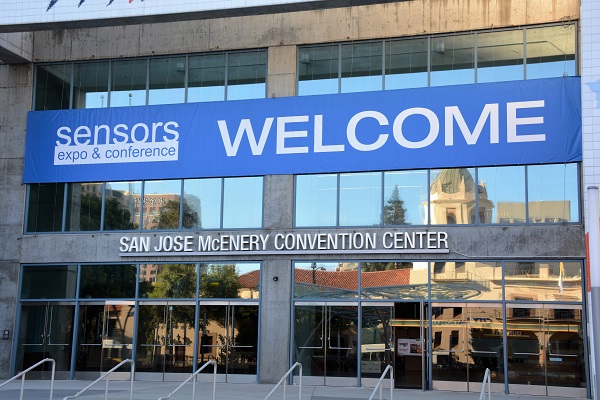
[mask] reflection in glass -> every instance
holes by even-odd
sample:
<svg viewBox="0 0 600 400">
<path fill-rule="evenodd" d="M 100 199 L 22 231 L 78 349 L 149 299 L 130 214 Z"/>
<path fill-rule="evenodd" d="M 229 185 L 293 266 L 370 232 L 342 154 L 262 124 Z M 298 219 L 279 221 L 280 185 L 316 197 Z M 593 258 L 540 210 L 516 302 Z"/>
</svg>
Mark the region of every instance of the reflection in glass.
<svg viewBox="0 0 600 400">
<path fill-rule="evenodd" d="M 138 181 L 136 182 L 107 182 L 105 189 L 104 218 L 104 230 L 132 230 L 139 229 L 140 213 L 140 204 L 142 188 L 142 183 Z"/>
<path fill-rule="evenodd" d="M 541 305 L 532 306 L 526 304 L 522 306 L 510 305 L 506 308 L 507 316 L 507 344 L 508 366 L 508 384 L 513 384 L 536 385 L 545 385 L 546 381 L 544 361 L 542 352 L 544 332 L 543 327 L 543 310 Z"/>
<path fill-rule="evenodd" d="M 223 229 L 242 228 L 258 228 L 262 226 L 263 186 L 263 177 L 245 177 L 243 178 L 225 178 L 223 192 Z"/>
<path fill-rule="evenodd" d="M 101 227 L 102 195 L 103 183 L 70 183 L 67 189 L 67 213 L 66 218 L 65 231 L 99 231 Z"/>
<path fill-rule="evenodd" d="M 192 229 L 196 228 L 209 229 L 218 229 L 221 225 L 220 219 L 221 215 L 221 196 L 222 192 L 221 187 L 222 181 L 219 177 L 209 179 L 188 179 L 184 180 L 184 213 L 182 222 L 183 228 Z"/>
<path fill-rule="evenodd" d="M 46 358 L 52 358 L 55 362 L 56 371 L 69 371 L 72 348 L 72 344 L 74 320 L 74 305 L 42 304 L 25 304 L 21 305 L 15 371 L 22 371 Z M 37 371 L 49 371 L 51 368 L 49 363 L 44 363 Z M 56 374 L 63 379 L 68 379 L 64 374 Z"/>
<path fill-rule="evenodd" d="M 505 295 L 507 300 L 559 301 L 582 301 L 582 270 L 580 262 L 542 262 L 524 261 L 522 262 L 505 262 Z"/>
<path fill-rule="evenodd" d="M 508 31 L 497 31 L 481 33 L 477 33 L 477 82 L 481 83 L 486 82 L 496 82 L 516 80 L 524 80 L 523 56 L 524 46 L 523 30 L 510 30 Z"/>
<path fill-rule="evenodd" d="M 232 298 L 255 299 L 259 298 L 260 276 L 260 264 L 256 263 L 234 263 L 230 264 L 200 264 L 200 291 L 199 296 L 202 298 L 219 298 L 223 299 Z"/>
<path fill-rule="evenodd" d="M 76 365 L 76 371 L 89 371 L 104 372 L 111 369 L 124 359 L 131 357 L 133 337 L 134 304 L 125 303 L 117 303 L 87 304 L 80 304 L 79 313 L 79 324 Z M 126 364 L 125 369 L 130 368 Z"/>
<path fill-rule="evenodd" d="M 527 62 L 526 75 L 527 79 L 545 78 L 567 76 L 576 76 L 575 47 L 576 43 L 575 34 L 576 34 L 575 25 L 571 24 L 561 25 L 548 27 L 530 28 L 526 28 L 526 46 Z"/>
<path fill-rule="evenodd" d="M 49 265 L 47 266 L 23 266 L 23 275 L 21 281 L 21 298 L 26 299 L 48 299 L 75 298 L 77 275 L 77 265 Z"/>
<path fill-rule="evenodd" d="M 426 170 L 419 171 L 393 171 L 384 173 L 384 225 L 420 225 L 424 223 L 425 219 L 425 214 L 424 205 L 427 201 L 428 189 L 428 174 Z"/>
<path fill-rule="evenodd" d="M 142 213 L 143 217 L 142 225 L 142 229 L 177 229 L 179 226 L 180 216 L 181 180 L 168 180 L 164 181 L 146 181 L 144 184 L 143 207 Z M 184 212 L 189 220 L 198 219 L 189 210 L 184 207 Z"/>
<path fill-rule="evenodd" d="M 424 299 L 428 298 L 428 262 L 415 262 L 391 261 L 389 262 L 364 262 L 360 263 L 361 282 L 361 295 L 363 299 L 403 299 L 407 300 L 416 299 Z"/>
<path fill-rule="evenodd" d="M 339 45 L 331 45 L 301 48 L 298 55 L 298 95 L 332 94 L 339 92 L 339 67 L 340 49 Z"/>
<path fill-rule="evenodd" d="M 478 168 L 479 211 L 478 213 L 479 223 L 483 224 L 498 223 L 502 224 L 525 223 L 526 219 L 525 208 L 525 167 L 521 166 L 510 166 L 506 167 L 500 167 Z"/>
<path fill-rule="evenodd" d="M 29 192 L 28 195 L 27 214 L 26 231 L 34 233 L 37 232 L 55 232 L 62 231 L 63 208 L 65 192 L 65 183 L 50 183 L 48 184 L 31 184 L 27 186 Z"/>
<path fill-rule="evenodd" d="M 135 295 L 136 279 L 136 265 L 126 264 L 124 265 L 81 265 L 80 298 L 133 298 Z"/>
<path fill-rule="evenodd" d="M 387 365 L 393 365 L 394 350 L 392 321 L 393 315 L 393 306 L 362 306 L 362 332 L 360 350 L 361 378 L 379 378 Z"/>
<path fill-rule="evenodd" d="M 225 54 L 200 54 L 202 55 L 190 56 L 188 60 L 188 102 L 221 101 L 225 100 Z"/>
<path fill-rule="evenodd" d="M 382 49 L 383 45 L 381 41 L 377 41 L 370 43 L 354 43 L 341 45 L 341 93 L 373 91 L 382 89 L 382 76 L 383 72 L 382 67 Z"/>
<path fill-rule="evenodd" d="M 242 52 L 228 53 L 227 60 L 228 65 L 227 74 L 227 91 L 226 96 L 227 100 L 235 100 L 264 98 L 266 95 L 266 74 L 267 70 L 266 59 L 266 50 L 255 50 Z"/>
<path fill-rule="evenodd" d="M 424 87 L 428 87 L 428 38 L 419 38 L 417 39 L 386 41 L 385 45 L 386 47 L 385 54 L 386 59 L 385 86 L 385 90 Z"/>
<path fill-rule="evenodd" d="M 139 285 L 139 296 L 143 298 L 192 298 L 196 297 L 196 264 L 140 264 Z"/>
<path fill-rule="evenodd" d="M 149 100 L 148 104 L 176 104 L 185 102 L 185 67 L 186 61 L 185 57 L 170 57 L 166 58 L 150 58 Z"/>
<path fill-rule="evenodd" d="M 137 336 L 137 348 L 136 371 L 143 372 L 180 373 L 191 373 L 193 365 L 195 330 L 195 306 L 173 303 L 157 305 L 147 305 L 142 303 L 139 307 L 139 318 Z"/>
<path fill-rule="evenodd" d="M 377 172 L 363 173 L 340 174 L 340 195 L 339 226 L 368 226 L 379 225 L 381 222 L 381 173 Z"/>
<path fill-rule="evenodd" d="M 111 73 L 112 81 L 110 99 L 110 107 L 135 106 L 146 104 L 147 59 L 135 59 L 131 60 L 113 61 L 111 64 L 112 68 Z"/>
<path fill-rule="evenodd" d="M 297 227 L 337 226 L 337 174 L 317 174 L 315 175 L 302 175 L 296 176 L 295 223 Z"/>
<path fill-rule="evenodd" d="M 357 377 L 358 319 L 357 306 L 346 306 L 296 305 L 294 309 L 294 360 L 303 364 L 303 373 L 309 376 L 336 377 Z"/>
<path fill-rule="evenodd" d="M 430 202 L 427 208 L 430 218 L 430 224 L 434 225 L 475 224 L 475 194 L 476 186 L 474 178 L 475 175 L 474 168 L 456 168 L 454 169 L 431 170 Z M 480 202 L 487 201 L 480 191 Z"/>
<path fill-rule="evenodd" d="M 465 34 L 432 38 L 430 86 L 437 86 L 475 83 L 474 62 L 474 34 Z"/>
<path fill-rule="evenodd" d="M 502 305 L 487 303 L 484 305 L 471 305 L 466 309 L 467 313 L 467 332 L 469 333 L 468 342 L 468 351 L 471 358 L 469 361 L 469 382 L 482 382 L 484 377 L 486 368 L 490 368 L 490 373 L 491 382 L 496 383 L 504 383 L 503 323 L 503 316 Z"/>
<path fill-rule="evenodd" d="M 502 267 L 501 262 L 469 261 L 432 262 L 431 277 L 431 295 L 433 299 L 458 299 L 481 300 L 501 300 L 502 296 Z"/>
<path fill-rule="evenodd" d="M 547 342 L 545 347 L 546 359 L 547 381 L 549 386 L 576 387 L 586 388 L 586 381 L 584 343 L 584 338 L 582 322 L 582 311 L 581 306 L 565 306 L 545 310 L 547 325 Z"/>
<path fill-rule="evenodd" d="M 70 91 L 72 64 L 67 64 L 41 65 L 36 66 L 35 91 L 35 101 L 34 110 L 56 110 L 69 109 Z"/>
<path fill-rule="evenodd" d="M 294 298 L 358 298 L 358 263 L 316 262 L 298 262 L 294 264 Z"/>
<path fill-rule="evenodd" d="M 554 164 L 552 165 L 533 165 L 527 167 L 528 189 L 528 211 L 530 223 L 546 223 L 579 222 L 579 205 L 578 164 Z"/>
<path fill-rule="evenodd" d="M 468 347 L 469 341 L 467 335 L 468 334 L 465 308 L 463 304 L 459 303 L 435 304 L 432 305 L 432 319 L 431 323 L 432 331 L 432 358 L 433 364 L 432 377 L 434 381 L 441 381 L 466 382 L 468 381 L 467 369 L 469 364 L 469 356 Z M 466 384 L 463 390 L 467 390 Z"/>
<path fill-rule="evenodd" d="M 73 108 L 77 109 L 84 108 L 103 108 L 108 106 L 109 62 L 87 62 L 85 63 L 79 63 L 74 65 L 73 97 Z"/>
</svg>

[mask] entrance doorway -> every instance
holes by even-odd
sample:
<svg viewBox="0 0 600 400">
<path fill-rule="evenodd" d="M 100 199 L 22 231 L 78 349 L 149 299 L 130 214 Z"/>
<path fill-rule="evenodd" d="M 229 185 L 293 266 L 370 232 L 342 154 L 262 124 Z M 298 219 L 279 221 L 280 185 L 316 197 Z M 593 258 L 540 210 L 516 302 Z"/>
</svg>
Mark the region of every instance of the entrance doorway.
<svg viewBox="0 0 600 400">
<path fill-rule="evenodd" d="M 21 371 L 46 358 L 53 358 L 56 363 L 56 379 L 69 379 L 70 361 L 71 361 L 74 314 L 75 305 L 63 303 L 28 303 L 21 306 L 16 366 L 16 371 Z M 47 362 L 27 374 L 28 378 L 38 379 L 50 377 L 51 365 Z"/>
<path fill-rule="evenodd" d="M 395 388 L 408 388 L 425 390 L 429 389 L 426 378 L 428 349 L 426 340 L 427 334 L 425 321 L 427 316 L 426 307 L 423 302 L 396 302 L 394 308 L 394 318 L 391 323 L 393 328 L 396 348 L 395 353 L 394 372 Z"/>
<path fill-rule="evenodd" d="M 77 349 L 75 379 L 96 379 L 101 373 L 109 370 L 125 359 L 132 357 L 132 349 L 134 328 L 135 308 L 134 301 L 108 301 L 104 302 L 83 303 L 79 307 L 79 316 L 77 342 Z M 116 379 L 128 379 L 129 373 L 122 371 L 127 371 L 129 366 L 125 365 L 122 370 L 113 374 Z"/>
<path fill-rule="evenodd" d="M 199 308 L 199 330 L 197 362 L 200 368 L 206 361 L 214 359 L 217 363 L 218 380 L 222 382 L 247 383 L 256 382 L 257 366 L 258 323 L 259 309 L 258 303 L 239 302 L 201 301 Z M 210 367 L 204 370 L 208 375 L 213 373 Z"/>
<path fill-rule="evenodd" d="M 310 385 L 355 386 L 357 382 L 358 366 L 358 308 L 356 303 L 329 303 L 296 303 L 294 310 L 294 361 L 302 363 L 305 382 Z"/>
<path fill-rule="evenodd" d="M 139 319 L 137 328 L 136 369 L 138 379 L 144 380 L 148 379 L 157 380 L 183 380 L 193 372 L 194 344 L 196 340 L 195 321 L 195 302 L 142 302 L 139 306 Z"/>
</svg>

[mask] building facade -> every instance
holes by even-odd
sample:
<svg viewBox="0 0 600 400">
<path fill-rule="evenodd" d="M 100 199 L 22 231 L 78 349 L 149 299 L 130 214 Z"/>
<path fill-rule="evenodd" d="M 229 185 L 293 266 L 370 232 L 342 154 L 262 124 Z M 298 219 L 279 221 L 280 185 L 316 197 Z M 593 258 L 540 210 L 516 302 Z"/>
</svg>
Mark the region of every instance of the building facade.
<svg viewBox="0 0 600 400">
<path fill-rule="evenodd" d="M 387 365 L 393 365 L 396 387 L 478 392 L 487 367 L 495 392 L 592 398 L 592 346 L 588 324 L 586 233 L 586 187 L 599 184 L 596 158 L 598 68 L 594 54 L 600 9 L 594 2 L 574 0 L 481 1 L 414 0 L 371 4 L 317 4 L 294 7 L 267 6 L 235 13 L 160 15 L 155 17 L 6 26 L 0 37 L 1 137 L 2 182 L 0 286 L 1 376 L 7 378 L 47 356 L 55 359 L 61 379 L 90 379 L 128 358 L 136 360 L 136 380 L 182 380 L 211 358 L 217 360 L 219 379 L 228 382 L 276 382 L 295 361 L 303 364 L 306 383 L 318 385 L 373 386 Z"/>
</svg>

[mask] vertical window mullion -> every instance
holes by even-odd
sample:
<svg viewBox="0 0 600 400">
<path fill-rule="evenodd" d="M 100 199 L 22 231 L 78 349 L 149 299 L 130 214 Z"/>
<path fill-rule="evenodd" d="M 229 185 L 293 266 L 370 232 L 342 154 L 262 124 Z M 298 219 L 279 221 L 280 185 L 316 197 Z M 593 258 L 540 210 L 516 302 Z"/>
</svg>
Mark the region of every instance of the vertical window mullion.
<svg viewBox="0 0 600 400">
<path fill-rule="evenodd" d="M 73 109 L 73 104 L 74 88 L 73 90 L 74 82 L 74 63 L 70 63 L 70 75 L 69 94 L 69 109 Z"/>
<path fill-rule="evenodd" d="M 382 47 L 382 54 L 381 58 L 382 66 L 381 70 L 382 90 L 386 90 L 385 81 L 385 73 L 386 67 L 385 62 L 386 60 L 385 55 L 386 41 L 384 40 L 383 39 L 381 43 Z"/>
<path fill-rule="evenodd" d="M 189 57 L 186 53 L 185 57 L 184 66 L 184 103 L 188 103 L 188 90 L 189 70 Z"/>
<path fill-rule="evenodd" d="M 340 206 L 341 198 L 340 177 L 340 173 L 336 174 L 337 188 L 336 193 L 337 191 L 337 195 L 336 216 L 336 222 L 335 226 L 338 227 L 340 226 Z"/>
<path fill-rule="evenodd" d="M 525 224 L 529 224 L 529 182 L 528 184 L 529 178 L 529 174 L 528 167 L 526 164 L 525 169 Z"/>
<path fill-rule="evenodd" d="M 338 43 L 338 90 L 337 94 L 341 93 L 342 83 L 342 45 Z M 339 175 L 338 177 L 338 188 L 339 186 Z"/>
<path fill-rule="evenodd" d="M 146 96 L 145 105 L 148 105 L 149 103 L 150 82 L 150 60 L 148 59 L 146 59 L 146 88 L 145 92 Z"/>
<path fill-rule="evenodd" d="M 227 52 L 224 54 L 225 58 L 225 62 L 224 69 L 225 67 L 224 76 L 224 100 L 228 100 L 228 79 L 229 65 L 229 61 L 228 57 L 229 53 Z"/>
<path fill-rule="evenodd" d="M 178 224 L 179 229 L 183 229 L 183 222 L 184 204 L 185 200 L 184 195 L 184 183 L 185 179 L 181 179 L 180 186 L 180 200 L 181 198 L 180 205 L 179 226 Z"/>
<path fill-rule="evenodd" d="M 523 31 L 523 76 L 523 80 L 527 80 L 527 44 L 526 42 L 527 38 L 526 33 L 526 29 L 522 27 Z"/>
<path fill-rule="evenodd" d="M 223 229 L 224 213 L 225 212 L 224 207 L 225 206 L 224 199 L 224 179 L 226 178 L 220 178 L 221 184 L 220 209 L 220 228 Z"/>
<path fill-rule="evenodd" d="M 61 228 L 61 232 L 65 232 L 66 220 L 67 211 L 68 191 L 69 183 L 65 183 L 63 189 L 63 196 L 62 213 Z"/>
<path fill-rule="evenodd" d="M 474 77 L 474 83 L 478 83 L 478 37 L 477 33 L 474 33 L 474 49 L 473 53 Z"/>
<path fill-rule="evenodd" d="M 427 40 L 427 87 L 431 87 L 431 45 L 432 37 L 428 35 Z"/>
</svg>

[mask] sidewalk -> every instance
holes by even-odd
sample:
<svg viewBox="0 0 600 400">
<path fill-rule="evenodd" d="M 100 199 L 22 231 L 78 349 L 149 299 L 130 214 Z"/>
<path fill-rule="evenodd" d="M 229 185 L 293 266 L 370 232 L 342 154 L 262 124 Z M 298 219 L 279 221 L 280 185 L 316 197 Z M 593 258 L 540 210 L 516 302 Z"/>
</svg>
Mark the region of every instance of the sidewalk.
<svg viewBox="0 0 600 400">
<path fill-rule="evenodd" d="M 365 388 L 332 387 L 326 386 L 302 386 L 302 400 L 368 400 L 373 389 Z M 272 390 L 274 384 L 248 384 L 218 383 L 216 389 L 216 400 L 264 400 L 265 396 Z M 393 390 L 393 400 L 413 400 L 417 399 L 430 400 L 479 400 L 479 393 L 408 390 Z M 165 397 L 180 384 L 176 382 L 153 382 L 135 381 L 133 385 L 133 400 L 156 400 L 161 397 Z M 50 381 L 29 380 L 25 382 L 24 400 L 48 400 L 50 391 Z M 53 400 L 61 400 L 65 397 L 74 395 L 90 383 L 89 381 L 62 381 L 55 381 L 54 387 Z M 110 381 L 108 399 L 113 400 L 129 400 L 129 381 Z M 14 381 L 0 389 L 0 400 L 19 400 L 21 381 Z M 497 394 L 492 393 L 492 400 L 564 400 L 564 398 L 537 396 L 511 395 Z M 77 398 L 87 400 L 104 400 L 105 382 L 100 382 Z M 195 400 L 212 400 L 212 385 L 208 383 L 197 383 Z M 177 400 L 192 400 L 192 384 L 188 383 L 170 399 Z M 287 386 L 287 400 L 298 400 L 298 386 Z M 272 400 L 283 400 L 283 390 L 280 388 L 271 396 Z M 389 400 L 389 389 L 382 391 L 383 399 Z M 373 399 L 379 400 L 379 392 Z"/>
</svg>

